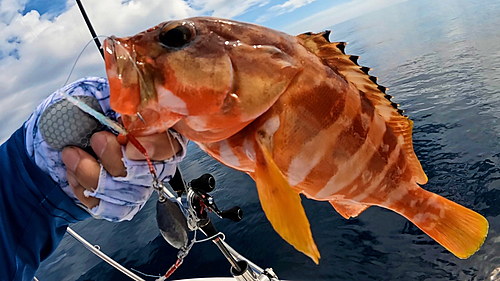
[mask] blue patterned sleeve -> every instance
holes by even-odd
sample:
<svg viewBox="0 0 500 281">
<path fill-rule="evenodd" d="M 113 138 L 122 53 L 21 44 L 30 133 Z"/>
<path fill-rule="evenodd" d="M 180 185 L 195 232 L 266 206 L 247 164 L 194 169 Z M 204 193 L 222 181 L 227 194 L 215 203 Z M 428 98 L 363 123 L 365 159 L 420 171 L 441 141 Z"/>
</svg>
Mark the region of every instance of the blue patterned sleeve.
<svg viewBox="0 0 500 281">
<path fill-rule="evenodd" d="M 124 156 L 123 160 L 127 169 L 127 177 L 113 177 L 102 169 L 98 187 L 94 192 L 86 192 L 86 196 L 93 196 L 101 199 L 100 205 L 87 211 L 96 217 L 114 221 L 129 220 L 142 208 L 153 192 L 151 185 L 152 181 L 146 161 L 130 161 Z M 66 179 L 66 170 L 61 158 L 61 152 L 51 148 L 44 140 L 38 126 L 40 117 L 46 108 L 63 98 L 57 91 L 45 99 L 36 109 L 25 124 L 26 147 L 29 157 L 60 186 L 63 191 L 78 205 L 82 206 L 74 194 Z M 104 114 L 115 121 L 118 115 L 109 107 L 109 86 L 106 78 L 92 77 L 86 77 L 65 86 L 62 90 L 73 96 L 94 96 L 98 101 Z M 154 164 L 161 180 L 170 180 L 174 173 L 177 163 L 183 159 L 186 153 L 188 139 L 174 131 L 169 131 L 170 135 L 181 144 L 182 150 L 171 159 L 161 162 L 155 162 Z"/>
</svg>

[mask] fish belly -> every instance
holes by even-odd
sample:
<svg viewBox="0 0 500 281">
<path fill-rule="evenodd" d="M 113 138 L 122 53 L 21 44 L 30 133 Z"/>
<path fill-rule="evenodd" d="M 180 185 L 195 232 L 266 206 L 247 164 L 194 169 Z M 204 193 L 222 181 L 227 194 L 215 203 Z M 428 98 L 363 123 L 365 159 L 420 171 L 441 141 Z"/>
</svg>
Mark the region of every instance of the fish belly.
<svg viewBox="0 0 500 281">
<path fill-rule="evenodd" d="M 280 115 L 280 128 L 274 135 L 274 146 L 273 155 L 276 162 L 291 185 L 310 197 L 320 200 L 335 200 L 347 199 L 358 202 L 382 203 L 403 182 L 412 182 L 412 170 L 408 167 L 405 152 L 402 148 L 404 141 L 403 136 L 398 136 L 375 109 L 363 93 L 351 85 L 345 87 L 325 83 L 314 88 L 310 94 L 297 95 L 287 101 L 287 104 L 298 104 L 293 108 L 285 108 Z"/>
</svg>

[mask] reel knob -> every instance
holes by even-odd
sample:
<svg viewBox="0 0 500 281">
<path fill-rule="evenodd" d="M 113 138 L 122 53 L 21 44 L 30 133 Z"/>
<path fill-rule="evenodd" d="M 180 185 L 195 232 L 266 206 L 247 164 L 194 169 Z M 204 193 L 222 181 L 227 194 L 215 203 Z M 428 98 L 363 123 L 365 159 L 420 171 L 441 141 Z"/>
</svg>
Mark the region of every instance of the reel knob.
<svg viewBox="0 0 500 281">
<path fill-rule="evenodd" d="M 241 221 L 243 217 L 243 213 L 242 209 L 238 206 L 231 207 L 233 208 L 221 212 L 220 215 L 223 218 L 229 219 L 235 222 L 237 222 Z"/>
<path fill-rule="evenodd" d="M 200 191 L 204 193 L 209 193 L 214 190 L 215 186 L 215 179 L 212 175 L 207 173 L 208 174 L 204 174 L 198 178 L 193 180 L 190 182 L 190 186 L 195 190 Z"/>
</svg>

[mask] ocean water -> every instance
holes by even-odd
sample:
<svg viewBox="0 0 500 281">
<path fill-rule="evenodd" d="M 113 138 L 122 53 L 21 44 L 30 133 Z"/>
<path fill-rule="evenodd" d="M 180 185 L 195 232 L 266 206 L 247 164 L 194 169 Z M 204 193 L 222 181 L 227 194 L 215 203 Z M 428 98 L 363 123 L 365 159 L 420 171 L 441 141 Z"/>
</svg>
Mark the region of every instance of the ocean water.
<svg viewBox="0 0 500 281">
<path fill-rule="evenodd" d="M 469 1 L 459 0 L 413 0 L 402 3 L 331 27 L 331 40 L 348 42 L 346 53 L 361 56 L 360 64 L 374 68 L 371 74 L 379 77 L 379 83 L 390 88 L 389 92 L 414 122 L 414 148 L 429 178 L 425 188 L 475 210 L 485 216 L 490 224 L 490 232 L 482 248 L 468 260 L 459 260 L 398 214 L 378 207 L 371 207 L 355 219 L 346 220 L 336 213 L 328 203 L 304 199 L 303 204 L 310 221 L 313 234 L 321 254 L 320 264 L 316 265 L 307 257 L 296 251 L 275 233 L 261 209 L 254 183 L 247 175 L 233 170 L 217 162 L 191 144 L 189 154 L 181 166 L 185 178 L 189 180 L 207 172 L 215 176 L 218 186 L 213 194 L 218 206 L 224 209 L 237 205 L 243 209 L 245 218 L 239 223 L 213 218 L 215 226 L 226 234 L 228 243 L 245 256 L 262 267 L 272 267 L 280 278 L 291 280 L 497 280 L 495 274 L 500 263 L 500 0 Z M 154 275 L 163 274 L 175 261 L 177 251 L 168 245 L 159 234 L 155 219 L 155 197 L 132 221 L 117 224 L 91 219 L 71 226 L 80 234 L 123 265 Z M 130 280 L 122 274 L 89 252 L 71 237 L 66 236 L 54 254 L 42 264 L 37 276 L 41 280 Z M 215 276 L 229 276 L 229 265 L 213 243 L 196 244 L 183 264 L 173 275 L 173 279 Z"/>
</svg>

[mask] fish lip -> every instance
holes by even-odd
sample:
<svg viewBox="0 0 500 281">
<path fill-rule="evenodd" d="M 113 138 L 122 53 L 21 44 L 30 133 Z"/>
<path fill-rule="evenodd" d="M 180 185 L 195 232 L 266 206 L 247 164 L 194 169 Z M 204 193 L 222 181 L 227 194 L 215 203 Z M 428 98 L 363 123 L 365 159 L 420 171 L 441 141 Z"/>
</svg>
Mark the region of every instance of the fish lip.
<svg viewBox="0 0 500 281">
<path fill-rule="evenodd" d="M 116 62 L 116 55 L 115 50 L 116 38 L 113 34 L 113 36 L 107 37 L 104 41 L 104 52 L 105 56 L 104 57 L 106 63 L 108 60 L 108 58 L 113 58 L 113 61 Z"/>
<path fill-rule="evenodd" d="M 117 61 L 116 52 L 116 37 L 114 36 L 110 36 L 105 39 L 103 43 L 104 55 L 105 66 L 108 77 L 109 79 L 109 75 L 108 71 L 113 71 L 117 76 L 119 72 Z"/>
<path fill-rule="evenodd" d="M 138 94 L 143 100 L 143 89 L 142 84 L 145 83 L 144 78 L 145 74 L 141 68 L 137 66 L 137 62 L 134 55 L 130 53 L 130 49 L 124 46 L 127 42 L 127 38 L 111 36 L 105 39 L 103 44 L 105 59 L 106 71 L 109 81 L 114 80 L 111 78 L 118 78 L 118 83 L 120 83 L 120 89 L 129 88 L 131 84 L 137 84 L 139 88 L 139 92 Z M 155 109 L 140 103 L 135 114 L 129 113 L 119 112 L 123 119 L 126 115 L 127 121 L 123 120 L 125 126 L 127 130 L 131 129 L 130 134 L 137 136 L 147 135 L 160 132 L 162 127 L 155 125 L 156 119 L 153 120 L 149 118 L 150 114 L 144 114 L 144 109 Z M 136 76 L 127 75 L 129 68 L 133 68 L 132 72 L 136 72 Z M 114 93 L 119 95 L 123 93 Z M 156 89 L 152 90 L 156 93 Z M 142 117 L 143 121 L 138 115 Z M 117 110 L 115 107 L 113 110 Z M 134 51 L 132 47 L 132 52 Z"/>
</svg>

